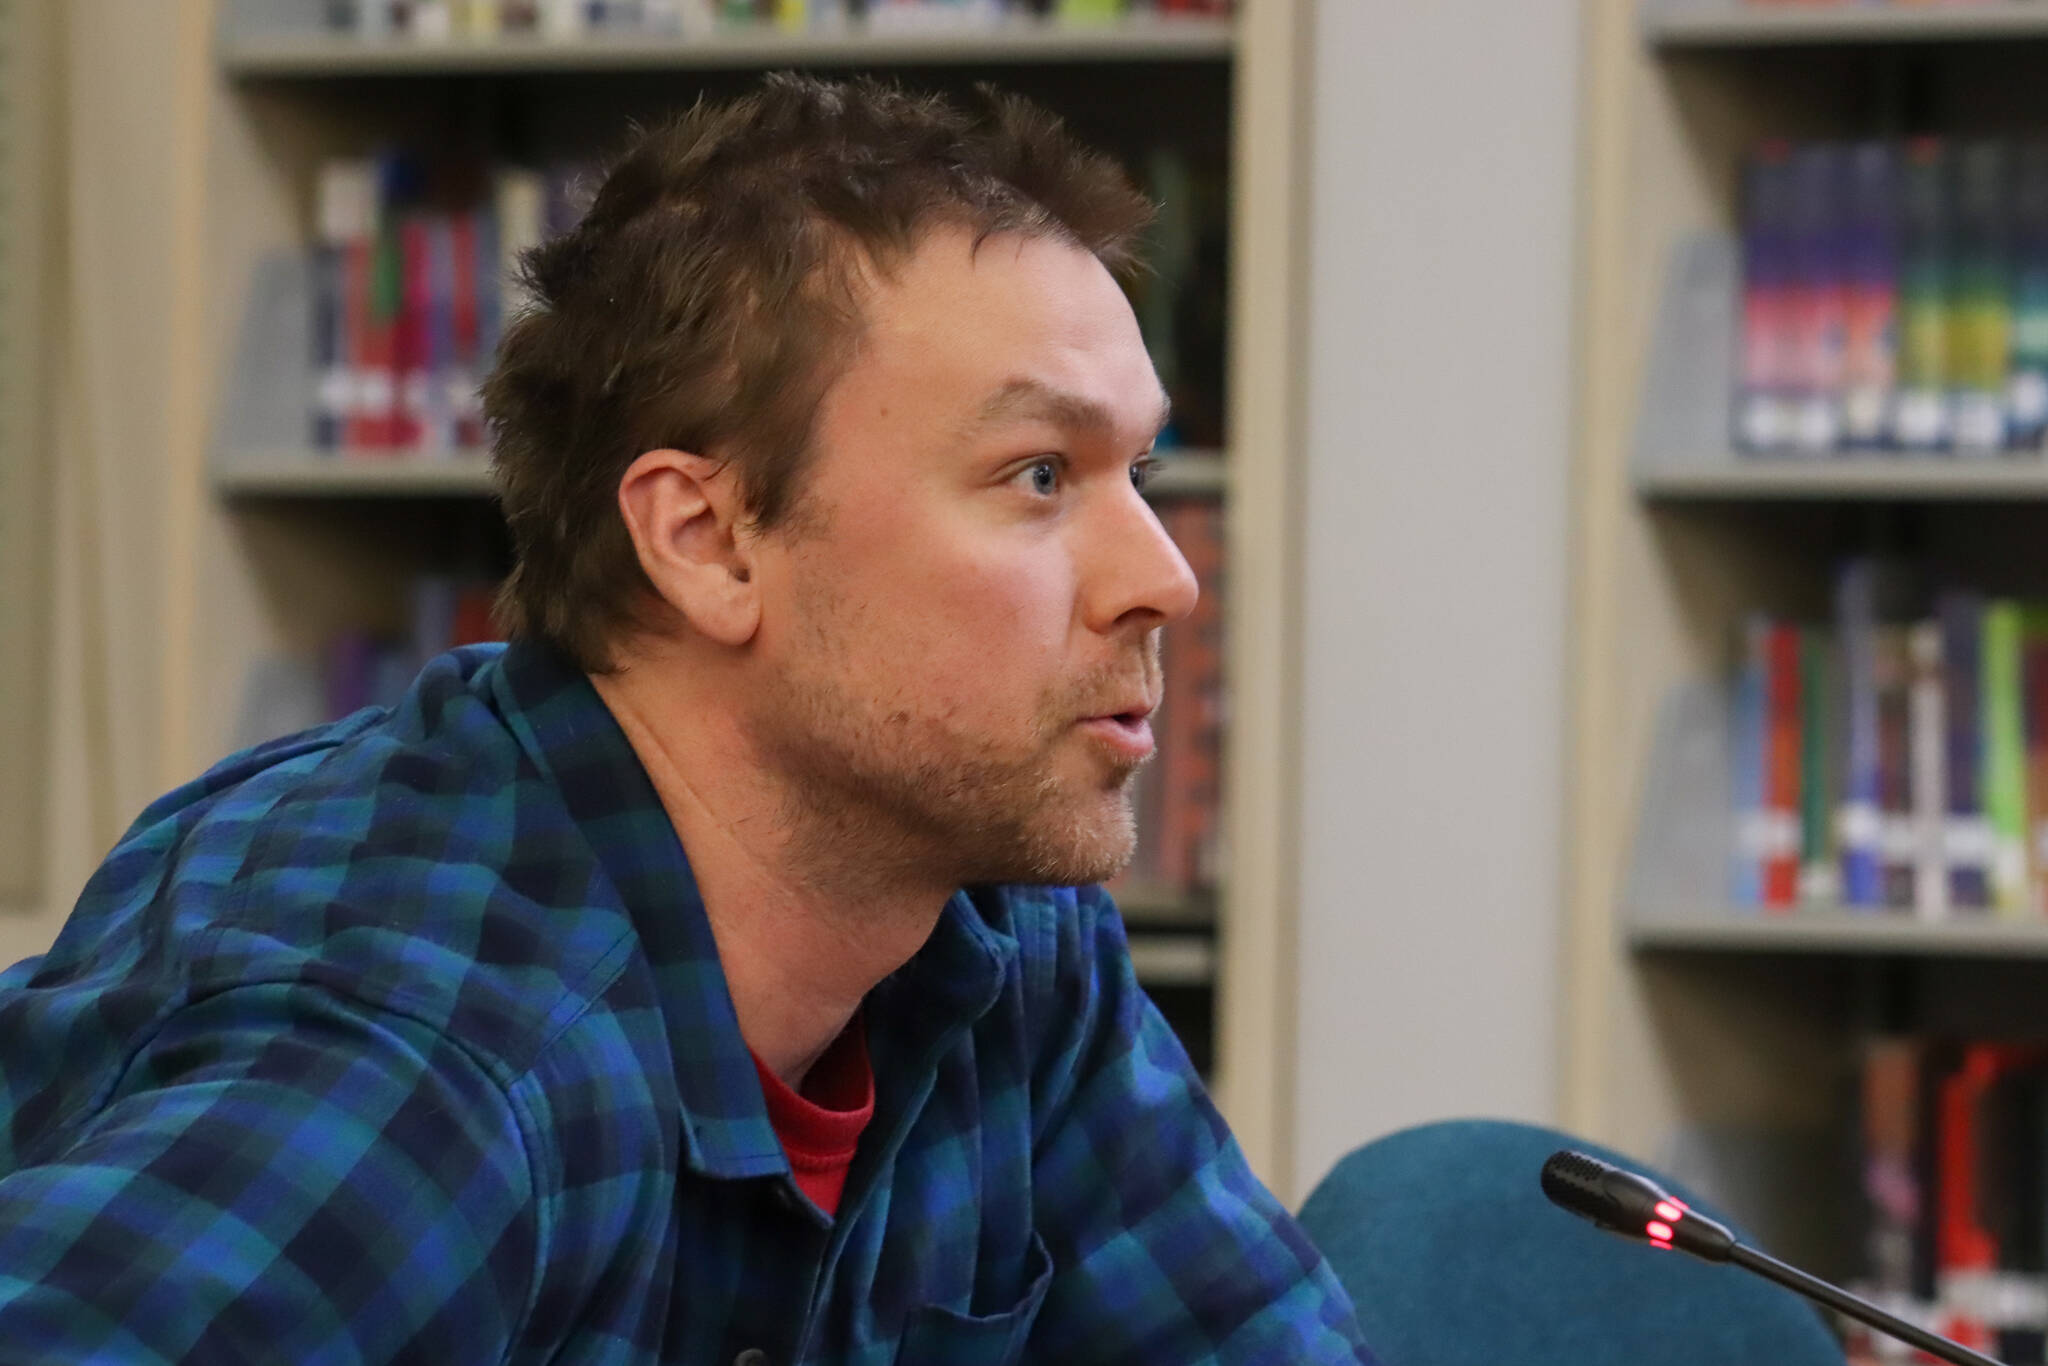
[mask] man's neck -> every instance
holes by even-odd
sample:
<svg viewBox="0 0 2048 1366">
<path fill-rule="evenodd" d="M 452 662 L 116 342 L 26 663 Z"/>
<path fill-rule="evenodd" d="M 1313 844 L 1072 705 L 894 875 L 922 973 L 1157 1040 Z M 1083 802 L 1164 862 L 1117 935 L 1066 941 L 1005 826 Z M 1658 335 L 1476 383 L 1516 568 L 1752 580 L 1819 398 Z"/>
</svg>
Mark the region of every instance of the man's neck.
<svg viewBox="0 0 2048 1366">
<path fill-rule="evenodd" d="M 795 1090 L 876 984 L 905 963 L 928 939 L 952 889 L 892 877 L 874 866 L 833 868 L 798 855 L 812 846 L 790 825 L 795 805 L 745 741 L 740 727 L 723 721 L 674 689 L 652 685 L 659 668 L 594 675 L 591 680 L 643 765 L 683 845 L 715 939 L 742 1036 L 761 1062 Z"/>
</svg>

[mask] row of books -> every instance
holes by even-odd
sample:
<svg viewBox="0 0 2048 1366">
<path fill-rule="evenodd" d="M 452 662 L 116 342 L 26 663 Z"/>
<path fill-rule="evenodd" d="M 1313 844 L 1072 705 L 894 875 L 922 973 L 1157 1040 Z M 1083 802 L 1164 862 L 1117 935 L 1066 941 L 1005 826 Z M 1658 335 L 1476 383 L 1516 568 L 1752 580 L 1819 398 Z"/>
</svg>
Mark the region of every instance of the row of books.
<svg viewBox="0 0 2048 1366">
<path fill-rule="evenodd" d="M 1066 22 L 1109 22 L 1136 13 L 1221 16 L 1230 12 L 1233 0 L 328 0 L 324 15 L 328 29 L 376 39 L 394 38 L 433 41 L 492 39 L 504 34 L 534 34 L 558 40 L 609 34 L 691 37 L 721 26 L 771 26 L 791 31 L 858 22 L 880 29 L 990 25 L 1023 13 Z"/>
<path fill-rule="evenodd" d="M 1216 888 L 1223 875 L 1220 771 L 1223 728 L 1226 723 L 1223 666 L 1225 644 L 1222 605 L 1224 590 L 1223 509 L 1213 498 L 1163 502 L 1158 509 L 1163 526 L 1181 549 L 1197 579 L 1201 593 L 1194 614 L 1162 632 L 1163 697 L 1153 720 L 1158 753 L 1136 779 L 1135 801 L 1139 840 L 1132 864 L 1111 887 L 1113 893 L 1129 896 Z"/>
<path fill-rule="evenodd" d="M 496 585 L 487 575 L 435 573 L 418 576 L 409 584 L 401 628 L 392 632 L 351 627 L 324 640 L 315 660 L 280 654 L 256 660 L 244 681 L 234 728 L 236 746 L 253 745 L 337 719 L 368 705 L 393 703 L 403 695 L 426 660 L 455 646 L 498 638 L 491 614 Z"/>
<path fill-rule="evenodd" d="M 1750 452 L 1819 454 L 1847 450 L 1974 453 L 2040 449 L 2048 432 L 2048 142 L 1947 141 L 1925 137 L 1902 143 L 1767 142 L 1748 161 L 1742 210 L 1743 283 L 1734 427 L 1737 447 Z"/>
<path fill-rule="evenodd" d="M 477 448 L 484 440 L 477 386 L 490 365 L 505 320 L 522 306 L 513 272 L 519 253 L 577 222 L 597 181 L 591 168 L 572 164 L 545 169 L 438 162 L 392 151 L 372 158 L 331 160 L 319 172 L 318 235 L 312 261 L 310 440 L 315 450 L 368 456 L 443 455 Z M 1217 177 L 1197 171 L 1178 151 L 1158 149 L 1143 163 L 1146 181 L 1161 202 L 1153 269 L 1132 281 L 1133 303 L 1154 362 L 1174 399 L 1176 417 L 1161 445 L 1222 445 L 1223 270 L 1227 256 L 1225 196 Z"/>
<path fill-rule="evenodd" d="M 457 646 L 499 639 L 492 612 L 496 584 L 486 579 L 444 575 L 424 575 L 414 581 L 410 592 L 408 630 L 399 635 L 359 627 L 340 632 L 327 641 L 322 660 L 322 685 L 327 719 L 338 719 L 366 706 L 395 704 L 402 697 L 426 661 Z"/>
<path fill-rule="evenodd" d="M 1862 1058 L 1860 1170 L 1864 1238 L 1860 1292 L 1898 1315 L 2015 1366 L 2039 1366 L 2048 1359 L 2048 1047 L 1993 1041 L 1883 1037 L 1867 1041 Z M 1858 1330 L 1851 1332 L 1850 1356 L 1859 1363 L 1926 1360 L 1909 1349 Z"/>
<path fill-rule="evenodd" d="M 1731 769 L 1736 829 L 1731 896 L 1737 905 L 1781 912 L 1809 904 L 1907 912 L 1928 919 L 1978 912 L 2018 917 L 2048 914 L 2048 608 L 1959 590 L 1939 591 L 1925 614 L 1908 605 L 1923 601 L 1905 566 L 1860 559 L 1845 566 L 1837 583 L 1834 622 L 1813 626 L 1759 616 L 1749 620 L 1734 694 Z"/>
<path fill-rule="evenodd" d="M 518 253 L 572 224 L 580 212 L 576 169 L 430 167 L 401 153 L 331 161 L 321 167 L 318 197 L 319 239 L 313 253 L 312 369 L 318 381 L 312 398 L 311 439 L 315 450 L 384 455 L 452 451 L 479 446 L 483 437 L 477 386 L 490 363 L 505 318 L 517 309 L 513 271 Z"/>
</svg>

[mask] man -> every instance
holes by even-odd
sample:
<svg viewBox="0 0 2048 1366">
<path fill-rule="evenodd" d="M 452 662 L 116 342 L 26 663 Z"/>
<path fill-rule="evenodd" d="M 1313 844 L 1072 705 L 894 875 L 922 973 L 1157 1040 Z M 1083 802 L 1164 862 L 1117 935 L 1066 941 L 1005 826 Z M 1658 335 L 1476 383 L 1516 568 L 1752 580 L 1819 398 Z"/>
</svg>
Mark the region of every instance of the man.
<svg viewBox="0 0 2048 1366">
<path fill-rule="evenodd" d="M 1097 887 L 1131 855 L 1130 779 L 1150 750 L 1160 628 L 1191 610 L 1196 585 L 1138 492 L 1166 405 L 1111 268 L 1127 261 L 1148 209 L 1120 174 L 1026 105 L 991 98 L 975 115 L 877 87 L 788 78 L 642 138 L 610 175 L 583 224 L 526 263 L 536 306 L 511 329 L 484 395 L 518 564 L 500 602 L 513 642 L 431 662 L 404 702 L 237 756 L 148 809 L 95 875 L 52 952 L 0 981 L 0 1361 L 683 1362 L 1329 1361 L 1363 1359 L 1349 1305 L 1310 1244 L 1254 1178 L 1132 974 L 1116 913 Z"/>
</svg>

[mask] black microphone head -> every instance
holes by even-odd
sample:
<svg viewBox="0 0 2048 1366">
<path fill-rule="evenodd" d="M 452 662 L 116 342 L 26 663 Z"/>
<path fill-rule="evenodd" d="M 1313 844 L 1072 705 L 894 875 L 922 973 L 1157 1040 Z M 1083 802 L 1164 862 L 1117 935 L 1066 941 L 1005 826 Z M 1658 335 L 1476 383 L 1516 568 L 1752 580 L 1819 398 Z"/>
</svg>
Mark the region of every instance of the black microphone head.
<svg viewBox="0 0 2048 1366">
<path fill-rule="evenodd" d="M 1603 1226 L 1614 1226 L 1617 1215 L 1602 1179 L 1605 1173 L 1616 1170 L 1610 1165 L 1582 1153 L 1568 1149 L 1556 1152 L 1544 1163 L 1540 1179 L 1543 1192 L 1554 1204 Z"/>
<path fill-rule="evenodd" d="M 1719 1223 L 1693 1212 L 1686 1203 L 1667 1194 L 1653 1181 L 1576 1150 L 1560 1150 L 1547 1159 L 1540 1174 L 1543 1192 L 1554 1204 L 1611 1232 L 1651 1243 L 1659 1248 L 1683 1250 L 1713 1261 L 1726 1261 L 1736 1242 L 1731 1232 Z"/>
</svg>

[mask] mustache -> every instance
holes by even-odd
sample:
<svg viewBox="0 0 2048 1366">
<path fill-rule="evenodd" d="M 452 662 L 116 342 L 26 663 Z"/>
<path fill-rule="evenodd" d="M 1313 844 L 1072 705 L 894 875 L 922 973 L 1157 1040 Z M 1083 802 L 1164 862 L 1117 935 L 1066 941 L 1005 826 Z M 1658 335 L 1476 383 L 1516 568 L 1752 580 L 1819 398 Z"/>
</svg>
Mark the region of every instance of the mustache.
<svg viewBox="0 0 2048 1366">
<path fill-rule="evenodd" d="M 1107 661 L 1084 674 L 1062 691 L 1053 710 L 1063 722 L 1077 716 L 1105 715 L 1126 710 L 1134 698 L 1140 698 L 1153 707 L 1160 701 L 1163 681 L 1158 629 L 1148 632 L 1136 649 L 1123 658 Z"/>
</svg>

